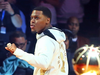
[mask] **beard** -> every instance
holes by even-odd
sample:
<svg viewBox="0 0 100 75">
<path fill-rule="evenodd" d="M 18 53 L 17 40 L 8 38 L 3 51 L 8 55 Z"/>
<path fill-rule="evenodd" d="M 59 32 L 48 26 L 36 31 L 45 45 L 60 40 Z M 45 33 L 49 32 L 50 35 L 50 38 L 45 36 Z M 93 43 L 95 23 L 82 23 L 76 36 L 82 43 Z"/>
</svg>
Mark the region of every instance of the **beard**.
<svg viewBox="0 0 100 75">
<path fill-rule="evenodd" d="M 38 32 L 34 31 L 31 31 L 32 34 L 36 34 Z"/>
</svg>

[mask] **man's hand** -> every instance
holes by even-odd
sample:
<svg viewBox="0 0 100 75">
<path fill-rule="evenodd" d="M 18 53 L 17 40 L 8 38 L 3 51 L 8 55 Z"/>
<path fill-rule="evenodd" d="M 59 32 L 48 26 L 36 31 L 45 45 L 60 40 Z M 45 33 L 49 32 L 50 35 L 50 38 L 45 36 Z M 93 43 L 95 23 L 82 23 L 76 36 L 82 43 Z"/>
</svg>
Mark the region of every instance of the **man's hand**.
<svg viewBox="0 0 100 75">
<path fill-rule="evenodd" d="M 13 42 L 13 44 L 9 43 L 8 42 L 7 47 L 4 48 L 9 51 L 13 54 L 15 51 L 17 47 L 16 46 Z"/>
<path fill-rule="evenodd" d="M 0 9 L 3 9 L 7 11 L 10 15 L 14 14 L 14 12 L 10 4 L 8 3 L 10 2 L 6 2 L 2 1 L 1 3 L 0 1 Z"/>
</svg>

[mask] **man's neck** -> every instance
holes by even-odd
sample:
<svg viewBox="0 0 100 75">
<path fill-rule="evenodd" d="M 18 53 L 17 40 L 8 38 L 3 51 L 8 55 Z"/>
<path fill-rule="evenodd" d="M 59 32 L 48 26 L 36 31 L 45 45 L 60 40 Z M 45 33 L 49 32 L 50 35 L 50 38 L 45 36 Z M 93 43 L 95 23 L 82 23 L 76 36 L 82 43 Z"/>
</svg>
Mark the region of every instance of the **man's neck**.
<svg viewBox="0 0 100 75">
<path fill-rule="evenodd" d="M 77 38 L 77 35 L 74 35 L 74 38 Z"/>
<path fill-rule="evenodd" d="M 45 29 L 38 33 L 39 34 L 40 34 L 47 29 L 51 28 L 53 26 L 50 24 L 48 25 L 44 28 Z"/>
<path fill-rule="evenodd" d="M 43 30 L 45 30 L 52 27 L 52 25 L 50 24 Z"/>
</svg>

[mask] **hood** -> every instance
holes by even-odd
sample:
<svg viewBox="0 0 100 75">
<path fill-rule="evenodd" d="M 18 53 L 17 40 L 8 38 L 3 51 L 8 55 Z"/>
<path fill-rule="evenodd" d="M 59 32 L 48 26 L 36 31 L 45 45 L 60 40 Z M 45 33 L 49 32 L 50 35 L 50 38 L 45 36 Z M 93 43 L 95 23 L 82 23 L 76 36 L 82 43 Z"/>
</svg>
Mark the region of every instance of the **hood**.
<svg viewBox="0 0 100 75">
<path fill-rule="evenodd" d="M 64 32 L 59 29 L 55 27 L 51 27 L 53 28 L 48 29 L 50 33 L 53 33 L 51 34 L 55 37 L 56 41 L 60 43 L 66 40 L 66 36 L 65 36 Z M 36 37 L 38 39 L 43 36 L 45 35 L 44 32 L 40 34 L 37 34 Z"/>
</svg>

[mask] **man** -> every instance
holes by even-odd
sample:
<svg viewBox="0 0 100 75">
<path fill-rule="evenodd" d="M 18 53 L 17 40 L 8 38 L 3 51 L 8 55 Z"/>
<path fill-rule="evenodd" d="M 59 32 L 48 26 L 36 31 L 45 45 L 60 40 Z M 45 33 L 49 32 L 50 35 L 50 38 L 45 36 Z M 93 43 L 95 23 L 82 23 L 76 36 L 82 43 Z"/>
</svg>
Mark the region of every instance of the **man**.
<svg viewBox="0 0 100 75">
<path fill-rule="evenodd" d="M 27 44 L 26 35 L 22 32 L 20 31 L 16 31 L 12 33 L 9 37 L 9 42 L 14 43 L 17 47 L 18 48 L 23 49 L 21 50 L 28 51 L 26 50 Z"/>
<path fill-rule="evenodd" d="M 67 22 L 67 27 L 65 28 L 68 28 L 71 32 L 72 30 L 73 36 L 74 34 L 73 39 L 72 37 L 69 41 L 69 51 L 67 53 L 68 57 L 69 69 L 69 75 L 76 75 L 73 69 L 72 63 L 72 59 L 75 51 L 76 51 L 76 49 L 81 47 L 85 45 L 85 44 L 89 44 L 89 40 L 86 38 L 82 36 L 79 36 L 78 34 L 79 28 L 80 28 L 78 19 L 75 17 L 70 17 Z"/>
<path fill-rule="evenodd" d="M 19 15 L 19 10 L 14 5 L 10 5 L 9 2 L 3 0 L 0 0 L 0 12 L 2 13 L 0 14 L 2 19 L 1 19 L 0 25 L 2 25 L 3 24 L 4 26 L 7 26 L 6 24 L 10 25 L 9 24 L 11 25 L 11 24 L 13 24 L 12 26 L 14 26 L 14 27 L 21 27 L 22 21 L 20 15 Z M 7 29 L 8 32 L 9 28 Z M 8 19 L 7 17 L 9 17 Z M 10 22 L 7 21 L 10 21 Z M 12 23 L 9 23 L 12 22 Z M 6 20 L 6 22 L 5 21 Z M 7 23 L 6 22 L 7 22 Z"/>
<path fill-rule="evenodd" d="M 22 20 L 19 14 L 19 9 L 17 8 L 12 4 L 11 4 L 8 2 L 4 0 L 0 0 L 0 43 L 2 40 L 3 43 L 7 43 L 9 40 L 9 35 L 13 32 L 17 30 L 15 29 L 21 27 L 22 23 Z M 0 55 L 2 56 L 3 54 L 3 57 L 0 57 L 0 61 L 1 62 L 4 60 L 6 55 L 5 56 L 6 52 L 4 50 L 4 46 L 0 46 Z M 2 65 L 0 62 L 0 65 L 1 66 Z"/>
<path fill-rule="evenodd" d="M 89 39 L 85 38 L 86 37 L 80 36 L 78 35 L 79 27 L 80 29 L 79 20 L 75 17 L 70 17 L 68 20 L 68 21 L 67 25 L 69 30 L 73 32 L 74 36 L 72 39 L 73 42 L 77 41 L 77 48 L 79 48 L 85 44 L 89 44 Z"/>
<path fill-rule="evenodd" d="M 59 10 L 57 12 L 57 16 L 58 24 L 59 28 L 62 28 L 60 29 L 65 28 L 66 24 L 66 19 L 67 21 L 69 17 L 70 18 L 72 16 L 76 16 L 81 24 L 83 22 L 83 18 L 85 13 L 84 12 L 84 5 L 88 3 L 89 3 L 90 0 L 59 0 L 59 4 L 58 2 L 59 6 Z"/>
<path fill-rule="evenodd" d="M 19 10 L 22 21 L 22 24 L 20 28 L 17 28 L 17 30 L 24 31 L 22 32 L 26 33 L 26 22 L 24 13 L 20 10 Z M 15 0 L 6 0 L 10 3 L 16 5 L 17 1 Z"/>
<path fill-rule="evenodd" d="M 60 29 L 54 28 L 50 25 L 51 17 L 51 13 L 49 9 L 45 7 L 43 7 L 39 6 L 41 7 L 36 7 L 32 12 L 31 16 L 30 27 L 32 32 L 37 32 L 36 38 L 37 36 L 37 41 L 35 49 L 35 55 L 27 53 L 19 49 L 14 45 L 16 44 L 12 44 L 8 43 L 7 45 L 6 49 L 12 53 L 17 57 L 26 61 L 31 65 L 35 67 L 34 74 L 35 75 L 67 75 L 68 73 L 68 64 L 67 62 L 66 51 L 64 42 L 66 38 L 64 33 L 59 30 Z"/>
<path fill-rule="evenodd" d="M 34 68 L 35 67 L 33 67 L 26 62 L 26 61 L 19 59 L 15 56 L 13 55 L 9 52 L 7 55 L 9 57 L 7 58 L 3 61 L 3 66 L 0 66 L 0 75 L 32 75 Z M 28 46 L 27 47 L 27 42 L 26 37 L 24 33 L 19 31 L 15 31 L 17 32 L 12 33 L 10 36 L 9 40 L 10 42 L 15 44 L 19 49 L 23 49 L 25 52 L 26 50 Z"/>
<path fill-rule="evenodd" d="M 0 41 L 3 40 L 1 41 L 8 42 L 9 40 L 9 38 L 8 38 L 11 33 L 17 30 L 16 29 L 16 28 L 20 28 L 22 24 L 22 20 L 19 13 L 19 9 L 15 6 L 12 4 L 11 4 L 8 2 L 4 0 L 0 0 Z"/>
</svg>

